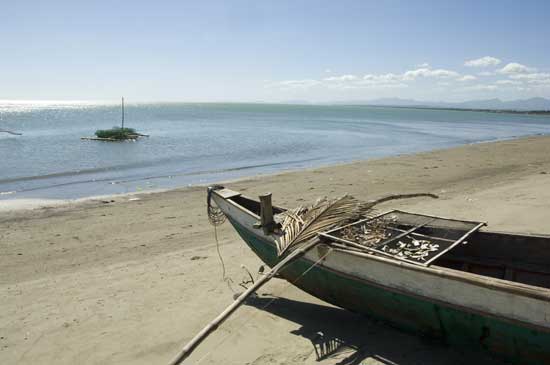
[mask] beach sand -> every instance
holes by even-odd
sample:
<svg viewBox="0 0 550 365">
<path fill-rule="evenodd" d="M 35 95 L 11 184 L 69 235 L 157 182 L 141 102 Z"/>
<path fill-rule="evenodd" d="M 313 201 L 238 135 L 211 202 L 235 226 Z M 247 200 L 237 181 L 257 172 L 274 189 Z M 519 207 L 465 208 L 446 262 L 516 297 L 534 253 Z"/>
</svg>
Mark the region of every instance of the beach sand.
<svg viewBox="0 0 550 365">
<path fill-rule="evenodd" d="M 205 209 L 205 187 L 195 187 L 159 193 L 96 199 L 35 209 L 0 210 L 0 364 L 166 364 L 190 338 L 229 304 L 235 292 L 242 291 L 238 284 L 246 276 L 240 265 L 246 265 L 254 274 L 261 263 L 227 223 L 217 230 L 229 283 L 222 281 L 222 269 L 216 251 L 213 227 L 208 224 Z M 348 192 L 364 200 L 391 193 L 433 192 L 440 195 L 440 199 L 419 199 L 388 203 L 380 208 L 405 208 L 412 211 L 487 222 L 492 230 L 550 234 L 550 137 L 537 137 L 471 145 L 450 149 L 247 179 L 226 184 L 230 188 L 252 196 L 272 191 L 274 204 L 290 207 L 312 201 L 321 195 L 337 196 Z M 326 304 L 279 280 L 273 280 L 261 289 L 259 297 L 241 308 L 213 335 L 200 346 L 188 363 L 217 364 L 432 364 L 493 363 L 486 355 L 456 349 L 392 329 L 382 324 Z M 343 344 L 337 353 L 317 361 L 312 341 L 318 331 Z M 271 297 L 279 297 L 265 308 Z"/>
</svg>

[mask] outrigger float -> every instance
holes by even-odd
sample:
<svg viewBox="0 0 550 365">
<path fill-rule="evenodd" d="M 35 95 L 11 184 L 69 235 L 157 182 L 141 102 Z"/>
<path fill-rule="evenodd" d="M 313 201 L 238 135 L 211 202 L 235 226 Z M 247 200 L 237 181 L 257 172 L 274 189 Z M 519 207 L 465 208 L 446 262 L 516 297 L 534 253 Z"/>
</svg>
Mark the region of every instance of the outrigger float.
<svg viewBox="0 0 550 365">
<path fill-rule="evenodd" d="M 209 188 L 209 197 L 255 254 L 269 266 L 277 268 L 278 275 L 310 294 L 336 306 L 379 319 L 395 327 L 422 335 L 441 339 L 453 346 L 483 348 L 500 358 L 519 364 L 550 364 L 550 236 L 494 232 L 484 229 L 486 223 L 458 220 L 394 210 L 318 233 L 295 258 L 282 265 L 295 251 L 284 257 L 281 253 L 281 240 L 286 233 L 284 219 L 293 213 L 283 208 L 272 206 L 270 194 L 258 200 L 245 197 L 238 192 L 217 186 Z"/>
</svg>

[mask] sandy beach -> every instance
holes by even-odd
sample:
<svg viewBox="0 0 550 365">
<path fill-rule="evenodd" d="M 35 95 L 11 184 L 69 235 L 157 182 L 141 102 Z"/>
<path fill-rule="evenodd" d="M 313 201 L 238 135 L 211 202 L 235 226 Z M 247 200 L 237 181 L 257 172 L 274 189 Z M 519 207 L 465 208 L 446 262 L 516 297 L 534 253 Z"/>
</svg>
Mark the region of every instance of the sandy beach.
<svg viewBox="0 0 550 365">
<path fill-rule="evenodd" d="M 241 264 L 255 273 L 261 262 L 244 244 L 229 224 L 219 227 L 217 232 L 228 278 L 233 282 L 222 281 L 222 268 L 217 254 L 213 227 L 208 224 L 205 209 L 205 187 L 194 187 L 157 193 L 94 199 L 33 209 L 0 209 L 0 364 L 166 364 L 191 337 L 229 304 L 236 292 L 242 291 L 238 284 L 246 276 Z M 310 202 L 321 196 L 337 196 L 348 193 L 362 199 L 371 199 L 390 193 L 432 192 L 441 196 L 436 200 L 417 199 L 386 204 L 382 209 L 400 208 L 412 211 L 487 222 L 491 230 L 550 234 L 550 137 L 537 136 L 520 139 L 470 145 L 455 148 L 252 178 L 231 182 L 225 186 L 252 196 L 272 191 L 274 204 L 289 207 Z M 197 350 L 188 364 L 429 364 L 496 363 L 484 354 L 458 350 L 395 330 L 384 325 L 326 304 L 279 280 L 274 280 L 261 289 L 259 297 L 243 307 Z M 344 343 L 339 352 L 318 361 L 311 341 L 319 331 Z"/>
</svg>

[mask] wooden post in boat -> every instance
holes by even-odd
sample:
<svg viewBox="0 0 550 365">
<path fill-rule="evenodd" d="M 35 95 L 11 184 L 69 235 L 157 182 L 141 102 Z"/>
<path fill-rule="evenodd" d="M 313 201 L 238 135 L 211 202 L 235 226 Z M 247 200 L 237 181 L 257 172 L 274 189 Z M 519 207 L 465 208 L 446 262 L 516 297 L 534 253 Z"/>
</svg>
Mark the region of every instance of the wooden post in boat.
<svg viewBox="0 0 550 365">
<path fill-rule="evenodd" d="M 265 235 L 270 235 L 273 231 L 274 223 L 272 201 L 272 194 L 270 193 L 259 196 L 260 202 L 260 210 L 261 226 Z"/>
<path fill-rule="evenodd" d="M 237 308 L 243 304 L 246 299 L 276 275 L 288 264 L 302 255 L 322 241 L 317 238 L 315 238 L 293 251 L 276 265 L 267 273 L 263 276 L 252 286 L 243 293 L 217 317 L 205 327 L 190 341 L 189 341 L 176 357 L 169 365 L 177 365 L 181 364 L 208 335 L 217 329 Z"/>
</svg>

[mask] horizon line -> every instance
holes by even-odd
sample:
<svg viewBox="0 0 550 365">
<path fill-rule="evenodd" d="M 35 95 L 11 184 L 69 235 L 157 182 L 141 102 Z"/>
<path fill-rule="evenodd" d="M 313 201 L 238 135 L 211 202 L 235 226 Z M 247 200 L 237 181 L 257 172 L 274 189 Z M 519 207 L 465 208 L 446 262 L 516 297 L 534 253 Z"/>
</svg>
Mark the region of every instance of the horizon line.
<svg viewBox="0 0 550 365">
<path fill-rule="evenodd" d="M 211 104 L 287 104 L 300 105 L 323 104 L 362 103 L 375 102 L 383 100 L 391 100 L 421 103 L 461 103 L 468 102 L 497 100 L 505 102 L 510 101 L 518 101 L 536 99 L 542 99 L 550 101 L 550 99 L 543 96 L 535 96 L 526 98 L 505 99 L 496 97 L 492 98 L 468 99 L 459 101 L 439 100 L 421 100 L 397 97 L 387 97 L 372 99 L 357 99 L 320 101 L 310 100 L 274 100 L 272 101 L 260 100 L 178 100 L 162 99 L 156 100 L 136 99 L 136 101 L 131 101 L 125 96 L 125 104 L 144 104 L 167 103 Z M 45 105 L 62 104 L 88 104 L 92 105 L 103 104 L 101 105 L 111 104 L 115 105 L 120 103 L 120 99 L 0 99 L 0 104 L 41 104 Z"/>
</svg>

